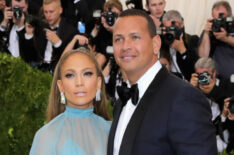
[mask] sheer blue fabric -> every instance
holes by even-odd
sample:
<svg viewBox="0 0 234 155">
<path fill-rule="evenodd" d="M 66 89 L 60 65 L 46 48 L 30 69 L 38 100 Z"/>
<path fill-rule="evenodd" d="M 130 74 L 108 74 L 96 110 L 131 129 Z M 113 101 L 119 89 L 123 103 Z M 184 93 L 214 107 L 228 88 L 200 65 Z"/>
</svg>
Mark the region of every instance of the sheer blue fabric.
<svg viewBox="0 0 234 155">
<path fill-rule="evenodd" d="M 64 113 L 62 113 L 56 117 L 47 124 L 37 131 L 34 138 L 32 146 L 30 151 L 30 155 L 105 155 L 107 148 L 107 140 L 111 122 L 105 120 L 101 117 L 93 113 L 93 108 L 87 109 L 79 109 L 66 106 L 66 109 Z"/>
</svg>

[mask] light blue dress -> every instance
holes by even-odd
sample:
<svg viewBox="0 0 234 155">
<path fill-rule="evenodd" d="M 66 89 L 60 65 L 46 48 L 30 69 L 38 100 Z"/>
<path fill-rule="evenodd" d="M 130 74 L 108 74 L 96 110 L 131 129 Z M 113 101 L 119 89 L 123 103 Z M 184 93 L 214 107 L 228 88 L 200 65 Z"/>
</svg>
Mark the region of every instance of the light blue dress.
<svg viewBox="0 0 234 155">
<path fill-rule="evenodd" d="M 107 140 L 111 122 L 105 120 L 101 117 L 93 113 L 93 108 L 85 109 L 79 109 L 66 106 L 66 109 L 64 113 L 62 113 L 56 117 L 47 124 L 38 130 L 34 138 L 32 146 L 30 151 L 30 155 L 105 155 L 107 148 Z"/>
</svg>

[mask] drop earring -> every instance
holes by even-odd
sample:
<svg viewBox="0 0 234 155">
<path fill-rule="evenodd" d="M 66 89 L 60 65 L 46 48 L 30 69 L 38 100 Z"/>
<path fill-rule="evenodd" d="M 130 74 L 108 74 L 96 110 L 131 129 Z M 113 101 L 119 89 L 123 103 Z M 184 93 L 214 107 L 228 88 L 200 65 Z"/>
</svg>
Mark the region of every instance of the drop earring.
<svg viewBox="0 0 234 155">
<path fill-rule="evenodd" d="M 101 101 L 101 90 L 99 88 L 96 93 L 96 97 L 95 100 L 97 101 Z"/>
<path fill-rule="evenodd" d="M 66 101 L 65 96 L 63 92 L 60 92 L 60 100 L 61 104 L 66 104 Z"/>
</svg>

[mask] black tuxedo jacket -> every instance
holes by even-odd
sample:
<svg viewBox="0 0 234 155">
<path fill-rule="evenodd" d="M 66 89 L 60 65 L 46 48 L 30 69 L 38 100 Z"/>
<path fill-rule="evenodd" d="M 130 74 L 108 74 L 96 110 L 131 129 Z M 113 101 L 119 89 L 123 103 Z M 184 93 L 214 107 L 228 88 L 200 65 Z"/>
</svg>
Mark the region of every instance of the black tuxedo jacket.
<svg viewBox="0 0 234 155">
<path fill-rule="evenodd" d="M 215 134 L 215 129 L 211 120 L 211 112 L 210 107 L 205 97 L 201 94 L 199 90 L 193 87 L 188 83 L 182 81 L 182 80 L 167 72 L 166 68 L 162 68 L 152 82 L 139 102 L 137 107 L 130 120 L 125 131 L 120 148 L 119 154 L 122 155 L 194 155 L 217 155 L 216 141 Z M 112 155 L 113 153 L 114 140 L 116 129 L 121 111 L 122 109 L 120 100 L 115 104 L 114 119 L 111 128 L 108 141 L 108 155 Z"/>
</svg>

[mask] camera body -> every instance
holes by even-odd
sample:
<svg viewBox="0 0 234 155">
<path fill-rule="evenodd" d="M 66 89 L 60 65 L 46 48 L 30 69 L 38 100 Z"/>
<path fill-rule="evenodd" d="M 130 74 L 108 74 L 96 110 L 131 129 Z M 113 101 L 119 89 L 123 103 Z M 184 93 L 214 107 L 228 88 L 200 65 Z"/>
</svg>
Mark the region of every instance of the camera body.
<svg viewBox="0 0 234 155">
<path fill-rule="evenodd" d="M 230 102 L 228 106 L 229 111 L 233 114 L 234 114 L 234 95 L 233 95 L 230 100 Z"/>
<path fill-rule="evenodd" d="M 101 17 L 102 15 L 101 10 L 94 10 L 93 15 L 94 20 L 96 25 L 100 26 L 101 24 Z"/>
<path fill-rule="evenodd" d="M 177 26 L 176 27 L 175 21 L 172 21 L 172 23 L 170 27 L 161 28 L 163 27 L 161 27 L 157 28 L 157 32 L 156 32 L 159 36 L 160 34 L 162 38 L 166 45 L 168 45 L 172 44 L 175 39 L 178 40 L 180 40 L 180 37 L 183 32 L 183 30 Z"/>
<path fill-rule="evenodd" d="M 223 15 L 223 13 L 220 13 L 218 18 L 213 20 L 212 21 L 212 32 L 220 32 L 222 27 L 223 28 L 227 31 L 227 33 L 230 35 L 234 35 L 234 18 L 232 17 L 228 17 L 224 18 Z"/>
<path fill-rule="evenodd" d="M 110 9 L 109 7 L 108 12 L 105 12 L 102 14 L 104 18 L 105 18 L 107 23 L 109 26 L 113 26 L 115 22 L 115 20 L 118 16 L 118 14 L 114 12 L 111 11 L 111 7 Z"/>
<path fill-rule="evenodd" d="M 199 74 L 198 75 L 198 83 L 201 85 L 209 85 L 210 84 L 210 80 L 209 79 L 212 75 L 211 76 L 208 72 L 204 72 Z"/>
<path fill-rule="evenodd" d="M 20 19 L 22 17 L 23 11 L 21 7 L 16 5 L 17 6 L 15 6 L 11 9 L 13 12 L 13 14 L 16 19 Z"/>
</svg>

